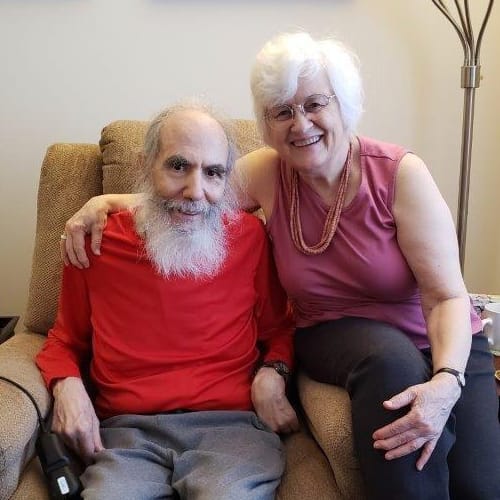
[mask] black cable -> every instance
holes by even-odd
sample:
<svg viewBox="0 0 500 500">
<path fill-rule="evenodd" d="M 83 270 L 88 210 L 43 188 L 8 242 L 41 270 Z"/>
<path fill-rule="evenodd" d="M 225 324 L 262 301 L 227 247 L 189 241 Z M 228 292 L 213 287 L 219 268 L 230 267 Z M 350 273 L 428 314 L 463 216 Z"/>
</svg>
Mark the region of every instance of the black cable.
<svg viewBox="0 0 500 500">
<path fill-rule="evenodd" d="M 34 398 L 29 391 L 22 386 L 18 383 L 4 376 L 0 376 L 0 380 L 7 382 L 16 387 L 20 390 L 29 398 L 33 405 L 36 411 L 39 424 L 41 429 L 43 433 L 49 432 L 42 417 L 39 407 Z"/>
<path fill-rule="evenodd" d="M 32 394 L 20 384 L 6 377 L 0 375 L 0 379 L 14 386 L 24 393 L 30 400 L 35 408 L 41 432 L 36 441 L 36 448 L 42 469 L 47 480 L 49 493 L 50 498 L 54 500 L 75 500 L 80 499 L 80 493 L 82 488 L 78 476 L 73 469 L 71 462 L 71 458 L 59 436 L 48 429 L 42 416 L 39 408 Z"/>
</svg>

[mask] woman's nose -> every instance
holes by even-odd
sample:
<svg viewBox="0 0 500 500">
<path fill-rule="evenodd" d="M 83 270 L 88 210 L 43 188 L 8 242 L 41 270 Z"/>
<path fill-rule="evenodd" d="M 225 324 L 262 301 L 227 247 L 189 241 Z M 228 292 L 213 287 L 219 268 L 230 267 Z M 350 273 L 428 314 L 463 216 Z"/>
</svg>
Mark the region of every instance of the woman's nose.
<svg viewBox="0 0 500 500">
<path fill-rule="evenodd" d="M 307 114 L 302 107 L 296 106 L 294 110 L 294 113 L 292 121 L 292 128 L 296 130 L 301 130 L 306 129 L 310 127 L 312 123 Z"/>
</svg>

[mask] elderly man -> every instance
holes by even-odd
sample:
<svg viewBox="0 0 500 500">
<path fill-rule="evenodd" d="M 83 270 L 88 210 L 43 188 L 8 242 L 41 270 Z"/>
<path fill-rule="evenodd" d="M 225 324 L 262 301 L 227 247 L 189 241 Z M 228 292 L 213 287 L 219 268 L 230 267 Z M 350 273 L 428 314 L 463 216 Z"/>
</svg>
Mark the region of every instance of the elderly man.
<svg viewBox="0 0 500 500">
<path fill-rule="evenodd" d="M 141 158 L 142 178 L 140 189 L 148 194 L 145 204 L 134 212 L 120 212 L 109 217 L 102 243 L 102 256 L 93 259 L 88 269 L 65 268 L 57 319 L 36 361 L 55 400 L 53 428 L 89 464 L 82 477 L 84 499 L 147 499 L 151 498 L 228 499 L 272 499 L 285 465 L 278 433 L 297 429 L 297 418 L 285 395 L 285 380 L 291 361 L 291 323 L 288 317 L 286 298 L 278 283 L 263 227 L 255 217 L 237 211 L 227 179 L 236 156 L 234 142 L 227 124 L 204 106 L 180 105 L 163 112 L 149 125 Z M 93 396 L 92 400 L 81 380 L 88 367 Z"/>
</svg>

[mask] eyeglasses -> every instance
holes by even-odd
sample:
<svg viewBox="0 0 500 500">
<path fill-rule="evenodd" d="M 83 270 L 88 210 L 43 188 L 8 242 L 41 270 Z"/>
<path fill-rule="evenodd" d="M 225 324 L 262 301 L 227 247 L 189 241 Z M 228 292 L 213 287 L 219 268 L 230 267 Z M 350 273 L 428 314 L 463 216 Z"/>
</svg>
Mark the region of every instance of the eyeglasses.
<svg viewBox="0 0 500 500">
<path fill-rule="evenodd" d="M 319 94 L 313 94 L 306 99 L 302 104 L 285 104 L 272 107 L 266 111 L 266 117 L 269 124 L 273 127 L 286 125 L 286 123 L 295 118 L 295 110 L 296 108 L 300 110 L 305 117 L 308 114 L 317 114 L 327 107 L 336 94 L 329 95 Z"/>
</svg>

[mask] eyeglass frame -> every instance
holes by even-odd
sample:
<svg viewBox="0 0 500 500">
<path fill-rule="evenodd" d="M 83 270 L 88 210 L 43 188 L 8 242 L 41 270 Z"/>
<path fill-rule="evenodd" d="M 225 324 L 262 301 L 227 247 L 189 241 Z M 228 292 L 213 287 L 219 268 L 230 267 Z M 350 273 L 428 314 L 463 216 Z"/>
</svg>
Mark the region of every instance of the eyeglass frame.
<svg viewBox="0 0 500 500">
<path fill-rule="evenodd" d="M 299 109 L 306 118 L 308 114 L 318 114 L 324 109 L 331 103 L 332 99 L 336 97 L 335 93 L 328 95 L 315 93 L 308 96 L 303 103 L 299 104 L 283 104 L 274 106 L 270 109 L 266 109 L 264 116 L 271 127 L 275 124 L 279 126 L 288 122 L 294 121 L 296 117 L 295 107 Z M 315 96 L 319 96 L 326 97 L 328 100 L 326 104 L 321 106 L 320 108 L 314 111 L 305 111 L 304 106 L 308 100 Z M 274 118 L 270 115 L 270 111 L 277 108 L 288 108 L 291 112 L 291 117 L 281 120 Z"/>
</svg>

